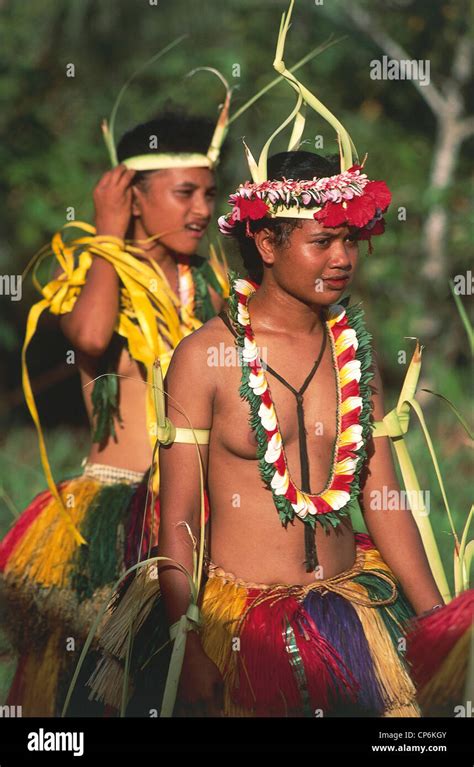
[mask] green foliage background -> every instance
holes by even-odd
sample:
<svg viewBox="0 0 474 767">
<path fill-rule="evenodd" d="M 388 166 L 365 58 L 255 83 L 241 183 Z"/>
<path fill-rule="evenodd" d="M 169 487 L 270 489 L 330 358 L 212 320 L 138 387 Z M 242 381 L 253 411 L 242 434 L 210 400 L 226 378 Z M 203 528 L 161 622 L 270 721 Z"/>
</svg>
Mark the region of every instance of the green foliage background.
<svg viewBox="0 0 474 767">
<path fill-rule="evenodd" d="M 215 114 L 223 95 L 219 81 L 204 73 L 185 79 L 186 72 L 199 65 L 215 66 L 235 85 L 234 110 L 273 77 L 272 62 L 280 15 L 287 7 L 286 0 L 146 0 L 4 0 L 0 7 L 0 101 L 0 187 L 3 204 L 0 209 L 0 274 L 21 274 L 30 258 L 65 221 L 67 207 L 74 206 L 76 219 L 93 221 L 92 188 L 109 163 L 100 132 L 100 121 L 110 113 L 116 94 L 127 77 L 157 50 L 185 32 L 190 36 L 174 51 L 144 73 L 128 91 L 118 115 L 117 135 L 158 112 L 168 98 L 206 114 Z M 434 286 L 420 278 L 423 261 L 422 223 L 433 201 L 428 182 L 435 143 L 435 118 L 410 81 L 371 81 L 370 61 L 383 55 L 373 42 L 353 26 L 346 13 L 348 0 L 317 3 L 312 0 L 297 0 L 285 58 L 290 65 L 331 35 L 347 37 L 307 65 L 299 76 L 348 127 L 362 158 L 367 150 L 369 177 L 386 179 L 394 194 L 386 235 L 377 241 L 372 256 L 361 254 L 359 273 L 353 288 L 354 299 L 363 299 L 382 367 L 387 409 L 394 406 L 414 344 L 405 337 L 418 336 L 425 346 L 421 386 L 444 393 L 468 416 L 472 416 L 472 364 L 466 337 L 445 279 Z M 34 432 L 26 410 L 21 403 L 20 352 L 28 309 L 38 297 L 28 280 L 19 303 L 0 295 L 0 348 L 4 364 L 1 370 L 0 523 L 5 531 L 15 515 L 44 486 Z M 430 59 L 432 80 L 440 87 L 449 87 L 447 80 L 453 48 L 466 26 L 469 6 L 461 0 L 362 0 L 361 5 L 415 59 Z M 38 399 L 50 449 L 56 477 L 77 469 L 87 450 L 87 435 L 77 382 L 57 383 L 43 390 Z M 232 126 L 226 160 L 217 174 L 221 192 L 217 213 L 226 211 L 226 197 L 247 174 L 241 142 L 243 135 L 256 155 L 272 130 L 289 112 L 295 100 L 282 83 Z M 470 503 L 471 456 L 468 441 L 449 411 L 428 395 L 420 395 L 435 442 L 459 530 Z M 444 199 L 449 211 L 448 277 L 467 272 L 472 229 L 469 225 L 469 168 L 473 147 L 472 139 L 463 145 L 452 183 Z M 432 517 L 446 564 L 452 561 L 453 544 L 421 435 L 414 422 L 409 439 L 423 486 L 432 490 Z M 61 338 L 48 319 L 31 354 L 32 372 L 40 376 L 61 358 Z M 337 151 L 335 137 L 317 116 L 309 116 L 305 137 L 311 149 L 316 135 L 323 135 L 325 152 Z M 407 208 L 407 222 L 397 221 L 398 206 Z M 277 151 L 285 148 L 283 137 L 272 148 Z M 75 77 L 66 76 L 69 63 L 74 65 Z M 468 311 L 473 299 L 469 295 L 462 297 Z M 400 360 L 400 350 L 406 350 L 406 362 Z"/>
</svg>

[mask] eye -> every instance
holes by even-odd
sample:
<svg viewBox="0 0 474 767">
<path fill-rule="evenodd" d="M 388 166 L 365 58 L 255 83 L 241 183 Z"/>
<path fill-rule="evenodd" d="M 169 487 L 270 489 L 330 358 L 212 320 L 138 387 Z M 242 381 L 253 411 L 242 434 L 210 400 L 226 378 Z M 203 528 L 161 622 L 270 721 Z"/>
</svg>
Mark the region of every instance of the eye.
<svg viewBox="0 0 474 767">
<path fill-rule="evenodd" d="M 193 190 L 182 189 L 180 190 L 176 190 L 175 193 L 180 196 L 186 197 L 190 197 L 192 195 L 193 191 Z"/>
<path fill-rule="evenodd" d="M 206 193 L 206 197 L 209 199 L 215 199 L 217 194 L 217 191 L 215 190 L 211 190 Z"/>
<path fill-rule="evenodd" d="M 330 243 L 330 239 L 328 238 L 324 238 L 313 242 L 317 245 L 320 246 L 326 246 Z"/>
</svg>

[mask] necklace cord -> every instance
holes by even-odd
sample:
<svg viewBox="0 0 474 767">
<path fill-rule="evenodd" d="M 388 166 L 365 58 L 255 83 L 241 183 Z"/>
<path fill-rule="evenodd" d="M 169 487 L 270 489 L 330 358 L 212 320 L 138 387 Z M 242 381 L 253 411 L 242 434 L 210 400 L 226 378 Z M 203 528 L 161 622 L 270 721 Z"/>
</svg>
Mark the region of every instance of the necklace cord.
<svg viewBox="0 0 474 767">
<path fill-rule="evenodd" d="M 309 456 L 307 448 L 306 431 L 304 423 L 304 412 L 303 399 L 306 389 L 313 378 L 321 362 L 327 343 L 327 325 L 323 321 L 323 340 L 317 360 L 301 387 L 297 390 L 269 365 L 266 365 L 266 369 L 289 390 L 293 393 L 296 399 L 297 407 L 298 435 L 301 472 L 301 489 L 307 493 L 311 494 L 310 483 Z M 312 572 L 318 565 L 315 537 L 317 532 L 308 525 L 304 525 L 305 551 L 306 558 L 305 560 L 306 572 Z M 218 315 L 236 337 L 238 337 L 225 310 Z"/>
</svg>

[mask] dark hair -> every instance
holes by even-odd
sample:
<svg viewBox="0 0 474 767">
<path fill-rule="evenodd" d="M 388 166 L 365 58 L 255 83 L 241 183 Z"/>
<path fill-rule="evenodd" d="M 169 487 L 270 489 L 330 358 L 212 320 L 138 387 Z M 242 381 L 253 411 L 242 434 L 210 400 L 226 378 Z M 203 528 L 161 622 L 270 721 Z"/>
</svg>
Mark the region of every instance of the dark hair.
<svg viewBox="0 0 474 767">
<path fill-rule="evenodd" d="M 148 122 L 139 124 L 124 134 L 117 145 L 117 155 L 119 162 L 131 157 L 144 154 L 186 152 L 207 153 L 215 126 L 215 121 L 206 117 L 191 115 L 178 106 L 167 106 L 164 112 Z M 140 183 L 146 186 L 146 181 L 150 174 L 157 171 L 139 171 L 134 178 L 134 183 Z M 157 142 L 157 148 L 150 148 L 150 139 L 156 136 Z"/>
<path fill-rule="evenodd" d="M 320 178 L 331 176 L 340 172 L 340 161 L 338 155 L 323 157 L 314 153 L 305 151 L 293 151 L 275 154 L 268 159 L 267 167 L 269 180 L 280 180 L 284 178 L 295 180 L 309 180 L 315 177 Z M 263 277 L 263 265 L 260 255 L 253 238 L 246 235 L 246 221 L 238 222 L 233 236 L 236 238 L 244 265 L 250 278 L 260 284 Z M 254 233 L 266 228 L 271 230 L 276 246 L 286 246 L 292 231 L 301 225 L 300 219 L 266 217 L 259 220 L 249 222 L 249 230 Z"/>
</svg>

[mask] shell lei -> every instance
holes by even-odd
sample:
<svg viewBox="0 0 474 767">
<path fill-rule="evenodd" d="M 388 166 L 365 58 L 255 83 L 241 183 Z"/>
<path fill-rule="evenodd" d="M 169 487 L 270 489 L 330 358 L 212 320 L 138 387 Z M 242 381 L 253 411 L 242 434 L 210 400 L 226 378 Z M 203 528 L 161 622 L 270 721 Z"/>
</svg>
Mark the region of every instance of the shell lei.
<svg viewBox="0 0 474 767">
<path fill-rule="evenodd" d="M 360 476 L 367 454 L 366 445 L 371 433 L 371 390 L 368 382 L 373 378 L 371 336 L 364 325 L 364 314 L 361 303 L 348 307 L 349 297 L 329 307 L 326 323 L 332 337 L 331 346 L 339 380 L 338 430 L 333 451 L 331 473 L 325 489 L 321 493 L 313 495 L 299 490 L 291 479 L 276 413 L 266 375 L 260 361 L 248 310 L 249 299 L 256 289 L 252 283 L 239 277 L 236 272 L 230 272 L 231 291 L 229 301 L 229 314 L 237 335 L 235 342 L 241 351 L 242 369 L 240 396 L 250 404 L 249 424 L 255 433 L 260 474 L 265 484 L 271 491 L 281 522 L 285 526 L 297 516 L 314 529 L 317 522 L 324 526 L 337 527 L 343 516 L 348 516 L 357 503 L 360 490 Z"/>
</svg>

